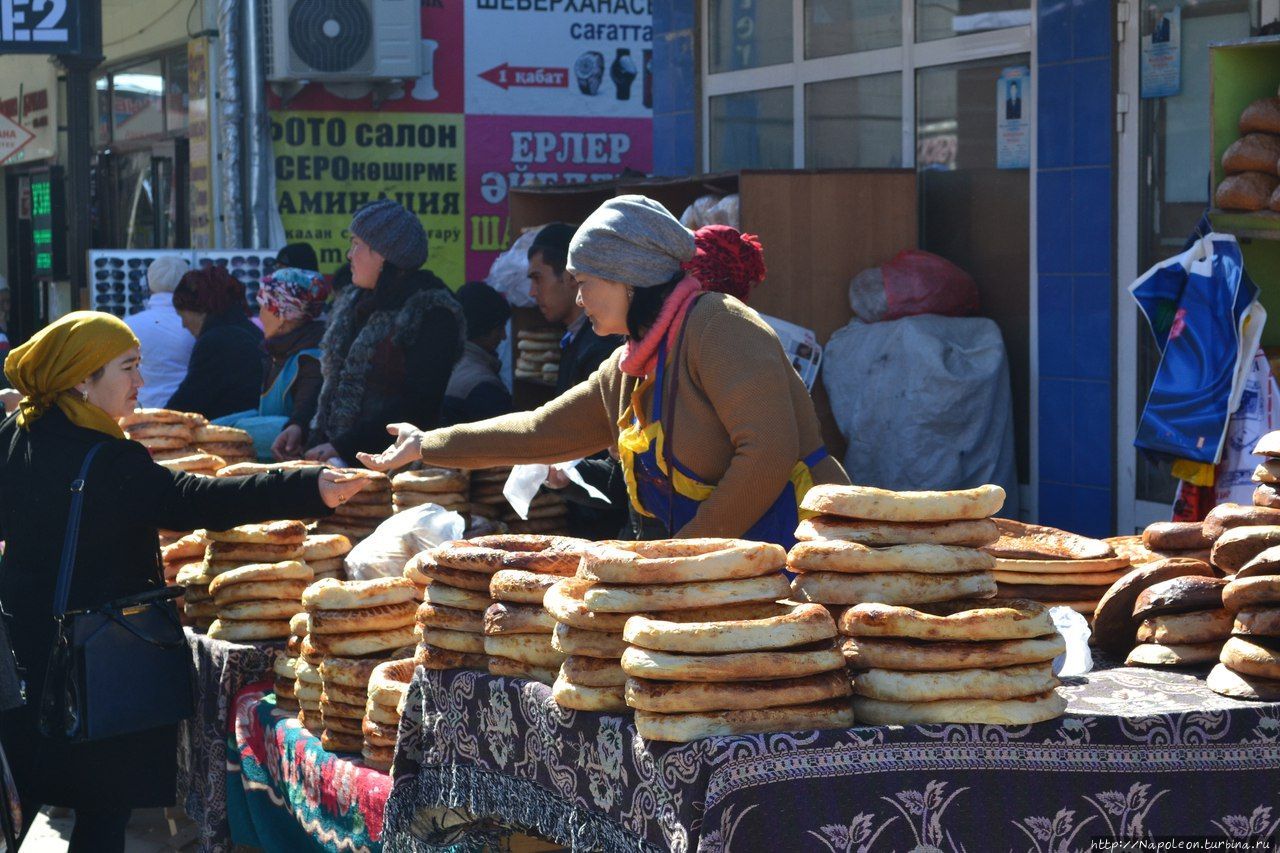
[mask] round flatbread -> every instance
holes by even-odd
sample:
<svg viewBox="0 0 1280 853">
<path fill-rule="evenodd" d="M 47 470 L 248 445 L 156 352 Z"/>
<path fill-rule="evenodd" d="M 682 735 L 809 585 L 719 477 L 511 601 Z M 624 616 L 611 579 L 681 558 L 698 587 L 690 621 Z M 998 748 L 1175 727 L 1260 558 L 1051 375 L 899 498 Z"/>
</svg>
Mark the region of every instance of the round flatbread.
<svg viewBox="0 0 1280 853">
<path fill-rule="evenodd" d="M 333 534 L 309 534 L 303 542 L 303 560 L 310 563 L 344 557 L 352 548 L 352 543 L 344 536 Z"/>
<path fill-rule="evenodd" d="M 483 633 L 488 635 L 511 634 L 549 634 L 559 626 L 555 619 L 540 605 L 524 605 L 499 602 L 490 606 L 485 612 L 483 619 Z"/>
<path fill-rule="evenodd" d="M 701 655 L 676 654 L 629 647 L 621 658 L 622 666 L 629 676 L 668 681 L 757 681 L 762 673 L 775 678 L 793 678 L 843 669 L 844 661 L 838 648 L 831 644 L 823 644 L 819 649 Z"/>
<path fill-rule="evenodd" d="M 439 581 L 446 585 L 481 593 L 487 598 L 491 579 L 489 575 L 442 566 L 435 561 L 428 551 L 417 554 L 409 560 L 404 569 L 404 575 L 420 585 L 426 585 L 434 581 Z"/>
<path fill-rule="evenodd" d="M 1227 610 L 1236 611 L 1261 605 L 1280 605 L 1280 575 L 1273 575 L 1234 580 L 1228 583 L 1222 590 L 1223 605 Z"/>
<path fill-rule="evenodd" d="M 1189 644 L 1171 644 L 1143 643 L 1136 645 L 1126 658 L 1125 664 L 1129 666 L 1159 666 L 1180 667 L 1197 665 L 1217 661 L 1222 647 L 1222 640 L 1212 642 Z"/>
<path fill-rule="evenodd" d="M 422 632 L 422 642 L 438 648 L 469 654 L 486 654 L 485 635 L 439 628 L 424 628 Z"/>
<path fill-rule="evenodd" d="M 232 642 L 239 642 L 278 639 L 288 636 L 288 622 L 283 620 L 261 621 L 225 621 L 216 618 L 210 626 L 207 633 L 210 638 Z"/>
<path fill-rule="evenodd" d="M 829 516 L 817 516 L 800 522 L 794 534 L 799 541 L 813 541 L 826 539 L 855 542 L 870 546 L 887 546 L 909 544 L 955 545 L 977 548 L 993 543 L 1000 538 L 996 524 L 988 519 L 978 520 L 934 522 L 897 522 L 856 520 Z"/>
<path fill-rule="evenodd" d="M 511 635 L 487 636 L 483 638 L 485 652 L 491 657 L 501 657 L 521 662 L 533 666 L 557 671 L 567 655 L 552 648 L 550 635 L 515 634 Z"/>
<path fill-rule="evenodd" d="M 1194 644 L 1225 641 L 1231 633 L 1234 620 L 1232 614 L 1224 609 L 1154 616 L 1144 620 L 1137 631 L 1138 643 L 1154 643 L 1166 645 Z"/>
<path fill-rule="evenodd" d="M 545 592 L 543 602 L 545 608 L 559 622 L 578 628 L 608 633 L 620 634 L 631 614 L 627 613 L 607 613 L 594 611 L 587 607 L 584 598 L 586 592 L 594 586 L 593 582 L 577 578 L 566 578 L 556 582 Z"/>
<path fill-rule="evenodd" d="M 1052 660 L 1066 651 L 1066 644 L 1061 634 L 1056 633 L 1042 637 L 1012 640 L 963 642 L 945 641 L 926 641 L 871 637 L 862 637 L 846 640 L 842 648 L 848 665 L 854 670 L 881 669 L 908 671 L 946 671 L 981 668 L 989 669 L 1008 666 L 1039 663 Z"/>
<path fill-rule="evenodd" d="M 409 658 L 380 663 L 372 672 L 367 687 L 369 703 L 396 705 L 405 698 L 415 670 L 414 661 Z"/>
<path fill-rule="evenodd" d="M 1271 679 L 1280 679 L 1280 645 L 1271 641 L 1261 641 L 1254 639 L 1235 636 L 1228 639 L 1221 649 L 1221 662 L 1235 672 L 1243 675 Z"/>
<path fill-rule="evenodd" d="M 1042 694 L 1059 686 L 1059 680 L 1053 673 L 1051 662 L 988 669 L 984 668 L 935 672 L 920 672 L 871 669 L 857 674 L 853 690 L 856 695 L 892 702 L 927 702 L 975 698 L 1001 700 Z"/>
<path fill-rule="evenodd" d="M 393 629 L 347 634 L 326 635 L 310 634 L 309 639 L 318 651 L 325 655 L 348 657 L 355 657 L 385 652 L 412 645 L 416 642 L 412 625 Z"/>
<path fill-rule="evenodd" d="M 872 602 L 888 604 L 905 605 L 963 598 L 985 598 L 996 594 L 996 584 L 990 572 L 936 575 L 915 573 L 891 573 L 857 574 L 816 572 L 797 575 L 791 585 L 795 600 L 833 605 L 853 605 Z"/>
<path fill-rule="evenodd" d="M 314 634 L 344 634 L 393 629 L 413 624 L 418 607 L 417 601 L 410 600 L 399 603 L 354 609 L 338 610 L 315 610 L 311 612 L 310 625 L 310 632 Z"/>
<path fill-rule="evenodd" d="M 1066 712 L 1067 700 L 1054 690 L 1040 695 L 1001 700 L 979 698 L 946 700 L 931 702 L 889 702 L 867 697 L 855 696 L 853 703 L 854 713 L 860 724 L 877 725 L 928 725 L 939 724 L 1028 725 L 1054 719 Z"/>
<path fill-rule="evenodd" d="M 899 522 L 935 522 L 986 519 L 998 513 L 1005 501 L 1005 490 L 999 486 L 989 484 L 970 489 L 947 491 L 894 491 L 867 486 L 823 484 L 810 488 L 800 503 L 802 510 L 854 519 Z"/>
<path fill-rule="evenodd" d="M 851 696 L 850 678 L 842 669 L 802 677 L 749 681 L 715 682 L 682 682 L 629 678 L 626 683 L 627 704 L 636 709 L 661 713 L 694 713 L 725 710 L 748 710 L 756 708 L 781 707 L 807 704 Z"/>
<path fill-rule="evenodd" d="M 471 476 L 467 473 L 456 469 L 436 468 L 425 469 L 402 472 L 391 478 L 392 491 L 437 493 L 446 492 L 465 492 L 470 488 Z"/>
<path fill-rule="evenodd" d="M 320 739 L 322 748 L 327 752 L 360 755 L 364 747 L 362 736 L 341 733 L 333 731 L 326 727 L 322 733 Z"/>
<path fill-rule="evenodd" d="M 484 612 L 493 602 L 489 595 L 447 585 L 438 581 L 432 581 L 423 588 L 422 596 L 424 603 L 438 604 L 454 608 Z"/>
<path fill-rule="evenodd" d="M 842 698 L 804 705 L 697 713 L 665 714 L 636 710 L 635 717 L 637 733 L 646 740 L 686 742 L 708 737 L 779 732 L 804 732 L 825 729 L 850 728 L 854 722 L 854 714 L 847 699 Z"/>
<path fill-rule="evenodd" d="M 363 695 L 366 691 L 372 674 L 379 661 L 360 658 L 327 657 L 319 664 L 318 671 L 326 689 L 342 687 Z"/>
<path fill-rule="evenodd" d="M 313 577 L 313 571 L 308 565 L 295 561 L 285 561 L 276 563 L 247 565 L 220 573 L 209 582 L 209 592 L 215 596 L 222 589 L 241 583 L 275 581 L 297 581 L 310 582 Z"/>
<path fill-rule="evenodd" d="M 996 567 L 996 559 L 976 549 L 958 546 L 921 544 L 891 546 L 874 548 L 854 542 L 830 541 L 799 542 L 788 554 L 788 566 L 794 572 L 826 572 L 855 573 L 906 572 L 928 574 L 950 574 L 988 571 Z"/>
<path fill-rule="evenodd" d="M 488 590 L 490 597 L 496 601 L 520 603 L 541 607 L 547 589 L 562 578 L 558 575 L 535 573 L 522 570 L 504 569 L 495 573 L 490 579 Z"/>
<path fill-rule="evenodd" d="M 583 686 L 596 687 L 621 687 L 625 685 L 628 677 L 621 667 L 620 659 L 610 659 L 573 655 L 569 655 L 563 663 L 560 672 L 561 676 L 571 683 Z"/>
<path fill-rule="evenodd" d="M 287 545 L 300 545 L 304 543 L 307 533 L 305 525 L 299 521 L 275 521 L 262 524 L 243 525 L 224 531 L 209 530 L 206 535 L 211 542 Z"/>
<path fill-rule="evenodd" d="M 403 578 L 378 578 L 367 580 L 341 581 L 326 579 L 311 584 L 303 594 L 303 604 L 309 611 L 322 610 L 348 610 L 413 601 L 417 596 L 417 587 L 410 580 Z"/>
<path fill-rule="evenodd" d="M 759 620 L 717 621 L 678 623 L 650 619 L 644 616 L 633 616 L 624 627 L 623 639 L 630 644 L 647 649 L 685 653 L 704 653 L 759 651 L 780 649 L 833 639 L 838 634 L 828 609 L 818 604 L 800 604 L 779 615 Z"/>
<path fill-rule="evenodd" d="M 1096 559 L 1081 560 L 1071 559 L 1020 559 L 998 558 L 994 570 L 1005 574 L 1036 575 L 1060 574 L 1073 576 L 1080 575 L 1109 574 L 1121 570 L 1127 571 L 1132 565 L 1127 557 L 1116 556 Z M 1064 580 L 1063 583 L 1076 583 L 1077 581 Z M 1013 580 L 1014 583 L 1026 582 L 1030 581 Z M 1083 581 L 1083 583 L 1091 583 L 1094 581 Z"/>
<path fill-rule="evenodd" d="M 500 656 L 489 656 L 487 665 L 489 673 L 494 676 L 515 677 L 551 685 L 558 679 L 558 668 L 540 666 Z"/>
<path fill-rule="evenodd" d="M 218 608 L 218 617 L 222 622 L 267 621 L 276 621 L 281 620 L 287 622 L 302 608 L 298 600 L 251 600 L 227 604 Z"/>
<path fill-rule="evenodd" d="M 624 713 L 628 710 L 623 687 L 596 687 L 574 684 L 566 680 L 561 673 L 554 682 L 552 688 L 552 697 L 557 704 L 563 707 L 583 711 L 607 713 Z"/>
<path fill-rule="evenodd" d="M 1232 632 L 1238 635 L 1272 637 L 1280 637 L 1280 607 L 1265 607 L 1261 608 L 1240 610 L 1235 614 Z"/>
<path fill-rule="evenodd" d="M 628 647 L 621 634 L 600 632 L 577 628 L 563 623 L 556 623 L 551 638 L 551 644 L 554 649 L 567 655 L 572 655 L 615 660 L 619 660 Z"/>
<path fill-rule="evenodd" d="M 644 543 L 647 552 L 658 556 L 647 557 L 632 550 L 603 545 L 587 549 L 580 560 L 576 575 L 587 580 L 610 584 L 671 584 L 752 578 L 775 573 L 786 565 L 787 553 L 781 546 L 742 540 L 658 540 Z"/>
<path fill-rule="evenodd" d="M 975 599 L 965 599 L 906 607 L 874 603 L 854 605 L 840 615 L 839 626 L 841 633 L 855 637 L 885 637 L 926 640 L 978 641 L 1026 639 L 1052 634 L 1057 630 L 1048 608 L 1037 602 L 1025 599 L 999 601 Z"/>
<path fill-rule="evenodd" d="M 303 592 L 307 587 L 307 582 L 303 580 L 296 581 L 272 581 L 239 583 L 219 589 L 213 596 L 215 603 L 221 607 L 237 602 L 247 601 L 278 600 L 300 601 Z"/>
<path fill-rule="evenodd" d="M 590 610 L 619 613 L 643 613 L 658 610 L 675 610 L 705 607 L 713 605 L 760 601 L 774 601 L 787 598 L 791 591 L 783 574 L 777 573 L 764 576 L 744 579 L 659 585 L 610 586 L 598 584 L 586 590 L 582 598 Z"/>
<path fill-rule="evenodd" d="M 462 653 L 438 648 L 425 644 L 419 644 L 415 652 L 414 661 L 415 665 L 434 670 L 441 670 L 459 668 L 485 670 L 488 664 L 488 656 Z"/>
<path fill-rule="evenodd" d="M 485 617 L 483 612 L 446 606 L 425 600 L 416 610 L 416 623 L 426 628 L 437 628 L 483 634 L 485 625 Z"/>
<path fill-rule="evenodd" d="M 1078 573 L 1069 573 L 1061 572 L 1038 574 L 1019 572 L 1009 572 L 998 570 L 991 573 L 996 582 L 1019 585 L 1052 586 L 1101 586 L 1100 593 L 1127 573 L 1127 569 L 1112 571 L 1102 571 Z"/>
<path fill-rule="evenodd" d="M 1206 686 L 1215 692 L 1232 698 L 1275 702 L 1280 701 L 1280 679 L 1269 679 L 1235 672 L 1220 662 L 1210 672 L 1206 680 Z"/>
</svg>

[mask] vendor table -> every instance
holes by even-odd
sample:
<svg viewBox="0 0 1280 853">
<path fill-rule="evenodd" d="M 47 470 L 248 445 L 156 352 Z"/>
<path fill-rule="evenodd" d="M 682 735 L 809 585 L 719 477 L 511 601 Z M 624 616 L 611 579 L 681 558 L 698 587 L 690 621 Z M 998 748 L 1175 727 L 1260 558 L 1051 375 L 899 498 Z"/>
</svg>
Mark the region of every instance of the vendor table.
<svg viewBox="0 0 1280 853">
<path fill-rule="evenodd" d="M 365 767 L 357 756 L 330 753 L 322 748 L 319 737 L 303 727 L 294 714 L 276 710 L 270 681 L 247 687 L 234 701 L 234 724 L 229 744 L 230 758 L 224 770 L 232 840 L 274 853 L 303 853 L 307 851 L 340 851 L 347 853 L 379 853 L 382 849 L 383 814 L 392 779 L 385 773 Z"/>
<path fill-rule="evenodd" d="M 1218 696 L 1205 688 L 1202 675 L 1112 667 L 1067 682 L 1068 716 L 1031 726 L 955 725 L 864 727 L 835 731 L 712 738 L 679 745 L 642 740 L 626 717 L 569 711 L 554 704 L 545 685 L 469 671 L 429 671 L 419 668 L 412 683 L 401 727 L 384 834 L 387 853 L 430 850 L 447 843 L 478 847 L 505 826 L 541 836 L 577 850 L 724 850 L 851 851 L 924 849 L 1049 851 L 1087 849 L 1095 836 L 1267 836 L 1280 830 L 1280 704 L 1244 703 Z M 429 816 L 443 805 L 486 817 L 469 827 L 443 826 Z"/>
<path fill-rule="evenodd" d="M 247 685 L 261 680 L 271 673 L 275 652 L 283 644 L 238 644 L 213 639 L 187 628 L 186 634 L 194 658 L 197 686 L 196 714 L 193 718 L 183 723 L 179 735 L 178 758 L 178 803 L 184 806 L 188 816 L 199 826 L 198 849 L 204 853 L 223 853 L 231 848 L 226 799 L 227 743 L 233 700 Z"/>
</svg>

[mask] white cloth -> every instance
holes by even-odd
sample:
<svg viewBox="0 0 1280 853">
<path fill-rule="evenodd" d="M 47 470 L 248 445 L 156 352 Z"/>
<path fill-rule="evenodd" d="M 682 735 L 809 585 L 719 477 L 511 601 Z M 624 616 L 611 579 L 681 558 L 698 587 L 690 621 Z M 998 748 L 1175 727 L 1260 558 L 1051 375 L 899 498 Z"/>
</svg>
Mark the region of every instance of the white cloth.
<svg viewBox="0 0 1280 853">
<path fill-rule="evenodd" d="M 146 408 L 163 407 L 176 391 L 186 375 L 195 339 L 184 327 L 172 303 L 172 295 L 168 293 L 152 293 L 145 310 L 127 317 L 125 321 L 140 342 L 142 360 L 140 369 L 145 383 L 139 392 L 138 406 Z"/>
</svg>

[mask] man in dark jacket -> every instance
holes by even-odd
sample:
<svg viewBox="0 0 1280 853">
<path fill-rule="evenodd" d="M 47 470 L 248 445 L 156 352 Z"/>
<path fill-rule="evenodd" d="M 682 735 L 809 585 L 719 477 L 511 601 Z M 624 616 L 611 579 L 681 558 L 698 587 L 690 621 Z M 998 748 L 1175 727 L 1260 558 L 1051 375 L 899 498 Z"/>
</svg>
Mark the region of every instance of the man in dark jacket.
<svg viewBox="0 0 1280 853">
<path fill-rule="evenodd" d="M 440 419 L 443 426 L 472 422 L 512 412 L 512 397 L 499 374 L 501 363 L 497 355 L 500 344 L 507 336 L 506 327 L 511 311 L 506 299 L 483 281 L 465 283 L 456 293 L 467 323 L 468 339 L 461 358 L 455 366 L 446 390 Z"/>
<path fill-rule="evenodd" d="M 620 336 L 600 336 L 595 333 L 582 308 L 577 305 L 578 282 L 566 271 L 568 248 L 577 227 L 564 223 L 551 223 L 540 230 L 528 251 L 531 291 L 543 316 L 550 322 L 564 325 L 568 329 L 563 339 L 556 390 L 558 396 L 587 378 L 624 342 Z M 553 471 L 546 485 L 561 490 L 568 503 L 569 530 L 573 535 L 589 539 L 616 538 L 628 518 L 628 499 L 624 480 L 618 463 L 605 452 L 581 461 L 577 467 L 584 480 L 609 496 L 609 504 L 590 498 L 580 487 L 570 484 L 563 474 Z"/>
<path fill-rule="evenodd" d="M 358 451 L 377 452 L 386 447 L 388 424 L 403 422 L 437 427 L 446 386 L 465 344 L 465 321 L 458 301 L 440 279 L 422 266 L 428 258 L 427 235 L 418 218 L 393 200 L 385 199 L 367 205 L 356 212 L 350 227 L 352 283 L 335 301 L 322 345 L 323 384 L 307 459 L 327 460 L 335 457 L 354 463 Z"/>
</svg>

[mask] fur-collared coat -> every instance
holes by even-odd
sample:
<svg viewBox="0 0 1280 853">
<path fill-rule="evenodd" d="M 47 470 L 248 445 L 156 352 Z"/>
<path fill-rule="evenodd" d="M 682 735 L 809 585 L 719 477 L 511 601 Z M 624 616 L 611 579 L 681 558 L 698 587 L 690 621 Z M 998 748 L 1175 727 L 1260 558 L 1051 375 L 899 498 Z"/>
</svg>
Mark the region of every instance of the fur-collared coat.
<svg viewBox="0 0 1280 853">
<path fill-rule="evenodd" d="M 466 325 L 459 303 L 443 282 L 427 270 L 407 272 L 385 272 L 373 291 L 351 286 L 337 299 L 322 345 L 322 366 L 324 378 L 311 444 L 332 443 L 342 458 L 354 464 L 357 451 L 380 452 L 392 441 L 385 428 L 390 424 L 404 421 L 424 429 L 436 428 L 448 380 L 466 342 Z"/>
</svg>

